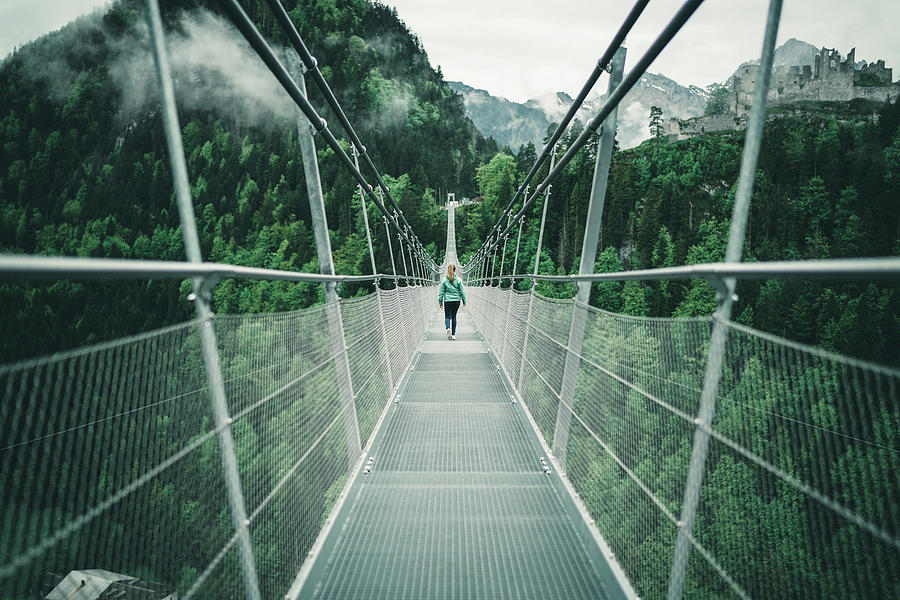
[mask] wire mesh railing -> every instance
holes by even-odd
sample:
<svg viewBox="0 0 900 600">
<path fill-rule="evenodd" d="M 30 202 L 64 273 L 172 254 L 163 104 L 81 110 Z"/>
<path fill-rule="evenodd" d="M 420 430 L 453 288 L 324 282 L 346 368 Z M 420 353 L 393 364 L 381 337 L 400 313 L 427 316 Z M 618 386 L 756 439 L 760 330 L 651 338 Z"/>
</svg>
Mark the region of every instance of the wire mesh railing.
<svg viewBox="0 0 900 600">
<path fill-rule="evenodd" d="M 897 597 L 900 588 L 900 416 L 900 371 L 832 354 L 729 322 L 715 420 L 708 426 L 696 421 L 714 318 L 668 319 L 644 318 L 613 314 L 580 304 L 507 289 L 474 286 L 468 289 L 473 318 L 501 361 L 516 390 L 554 456 L 563 457 L 566 474 L 640 597 L 657 598 L 666 594 L 695 429 L 705 428 L 711 440 L 687 565 L 683 595 L 693 598 L 823 598 Z M 567 361 L 573 354 L 568 338 L 573 319 L 582 319 L 584 328 L 571 410 L 562 400 Z M 561 448 L 558 429 L 561 411 L 570 413 L 570 431 Z"/>
<path fill-rule="evenodd" d="M 412 356 L 434 303 L 431 288 L 405 287 L 288 314 L 214 317 L 208 307 L 208 288 L 232 266 L 201 263 L 156 0 L 148 0 L 170 151 L 198 309 L 198 320 L 127 339 L 0 368 L 0 496 L 0 586 L 13 597 L 42 593 L 46 575 L 78 564 L 166 582 L 183 598 L 275 597 L 289 588 Z M 715 317 L 687 320 L 634 318 L 606 313 L 572 300 L 554 300 L 498 287 L 470 287 L 471 311 L 553 452 L 641 597 L 814 597 L 900 597 L 900 531 L 898 371 L 840 357 L 738 326 L 729 320 L 734 275 L 704 274 L 720 284 L 719 311 Z M 396 232 L 405 280 L 425 280 L 434 268 L 348 123 L 342 122 L 380 187 L 377 195 L 306 98 L 301 74 L 289 74 L 236 1 L 224 2 L 237 26 L 381 213 L 389 240 Z M 617 104 L 703 1 L 688 0 L 622 82 L 612 85 L 607 102 L 531 195 L 523 183 L 467 269 L 484 277 L 505 274 L 508 237 L 557 175 L 602 124 L 611 145 Z M 736 269 L 765 110 L 766 74 L 758 80 L 737 202 L 727 267 Z M 622 75 L 621 41 L 648 2 L 639 0 L 587 83 L 577 105 L 607 66 Z M 176 275 L 187 267 L 111 260 L 103 263 L 121 276 Z M 100 267 L 15 258 L 0 271 L 39 265 L 52 273 Z M 772 0 L 761 71 L 768 74 L 780 10 L 780 0 Z M 270 1 L 307 68 L 319 71 L 279 3 Z M 244 272 L 242 276 L 297 279 L 296 273 Z M 527 177 L 531 180 L 546 157 L 551 140 Z M 337 278 L 322 278 L 332 295 Z M 318 257 L 331 264 L 329 248 Z M 524 192 L 522 208 L 511 211 Z"/>
<path fill-rule="evenodd" d="M 298 124 L 321 276 L 202 262 L 158 0 L 146 0 L 146 13 L 161 94 L 164 127 L 188 263 L 22 256 L 0 256 L 1 278 L 191 278 L 197 319 L 183 325 L 36 360 L 0 366 L 0 587 L 5 597 L 44 596 L 57 578 L 74 569 L 88 569 L 94 576 L 150 579 L 183 598 L 260 598 L 286 594 L 410 360 L 433 309 L 429 284 L 436 265 L 412 231 L 329 89 L 330 102 L 395 211 L 390 213 L 307 100 L 302 72 L 289 74 L 237 2 L 226 3 L 235 23 L 306 117 Z M 389 245 L 392 226 L 398 237 L 407 287 L 381 291 L 378 280 L 399 281 L 391 248 L 392 276 L 378 275 L 368 227 L 372 276 L 335 276 L 311 127 L 323 137 L 383 215 Z M 327 304 L 296 312 L 270 315 L 217 316 L 212 312 L 210 290 L 221 278 L 322 282 Z M 339 301 L 335 286 L 339 281 L 376 281 L 373 295 Z M 303 45 L 289 20 L 281 24 Z"/>
<path fill-rule="evenodd" d="M 165 583 L 182 598 L 237 598 L 245 595 L 231 522 L 196 321 L 109 343 L 0 367 L 0 506 L 0 585 L 9 598 L 44 594 L 48 573 L 64 575 L 73 568 L 101 569 Z M 358 430 L 364 446 L 421 339 L 433 310 L 433 288 L 404 287 L 339 302 L 346 348 L 333 347 L 328 325 L 328 306 L 321 305 L 292 313 L 216 316 L 214 320 L 231 420 L 227 425 L 232 433 L 262 597 L 284 596 L 346 482 L 357 454 L 348 451 L 344 433 L 347 416 L 340 403 L 338 356 L 346 352 Z M 380 316 L 405 326 L 390 329 L 387 338 L 378 324 Z"/>
<path fill-rule="evenodd" d="M 549 143 L 479 249 L 461 269 L 470 286 L 471 313 L 500 360 L 561 470 L 567 474 L 640 597 L 695 598 L 746 597 L 890 597 L 900 595 L 897 461 L 900 454 L 900 403 L 897 386 L 900 371 L 852 360 L 738 326 L 731 321 L 737 278 L 834 278 L 847 279 L 898 278 L 900 258 L 740 263 L 762 136 L 782 1 L 770 1 L 759 68 L 744 144 L 724 263 L 618 273 L 593 274 L 606 189 L 609 155 L 619 101 L 697 8 L 700 1 L 687 0 L 637 64 L 621 80 L 625 50 L 610 45 L 610 88 L 606 103 L 531 194 L 526 186 L 547 156 Z M 523 219 L 536 201 L 549 192 L 553 179 L 603 123 L 577 275 L 537 276 L 545 220 L 541 217 L 534 273 L 506 272 L 508 236 L 519 228 L 512 265 L 517 265 Z M 710 317 L 686 320 L 636 318 L 602 312 L 587 305 L 592 283 L 603 280 L 650 280 L 701 277 L 716 288 L 716 312 Z M 573 283 L 574 299 L 554 300 L 513 290 L 516 278 Z M 622 28 L 627 31 L 644 6 L 638 1 Z"/>
</svg>

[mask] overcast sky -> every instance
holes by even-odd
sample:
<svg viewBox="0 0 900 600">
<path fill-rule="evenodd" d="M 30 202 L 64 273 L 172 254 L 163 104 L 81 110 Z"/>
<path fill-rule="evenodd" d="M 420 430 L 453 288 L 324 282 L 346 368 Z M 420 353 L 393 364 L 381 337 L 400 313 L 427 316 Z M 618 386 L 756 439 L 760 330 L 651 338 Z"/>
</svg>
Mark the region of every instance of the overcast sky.
<svg viewBox="0 0 900 600">
<path fill-rule="evenodd" d="M 434 67 L 440 65 L 447 80 L 458 80 L 518 102 L 554 90 L 576 94 L 631 7 L 634 0 L 385 0 L 420 38 Z M 682 84 L 706 85 L 725 80 L 742 61 L 760 55 L 767 0 L 707 0 L 649 70 L 671 77 Z M 884 58 L 895 71 L 895 81 L 900 74 L 900 0 L 785 0 L 778 44 L 793 36 L 818 46 L 836 47 L 843 55 L 856 46 L 858 60 Z M 101 0 L 0 0 L 0 57 L 9 53 L 13 47 L 59 27 L 78 15 L 108 3 Z M 681 4 L 680 0 L 652 0 L 626 42 L 628 50 L 626 70 L 637 61 Z"/>
<path fill-rule="evenodd" d="M 90 12 L 96 8 L 110 3 L 102 0 L 0 0 L 0 58 L 7 56 L 14 48 L 43 34 L 58 29 L 78 16 Z"/>
<path fill-rule="evenodd" d="M 441 65 L 444 76 L 516 101 L 555 91 L 577 93 L 633 4 L 633 0 L 385 0 L 420 38 L 433 65 Z M 649 69 L 684 84 L 705 85 L 726 80 L 743 60 L 760 56 L 767 0 L 707 0 Z M 843 55 L 856 45 L 858 59 L 883 59 L 900 75 L 900 0 L 785 0 L 778 43 L 794 37 L 819 46 L 837 47 Z M 626 70 L 639 59 L 684 1 L 651 0 L 626 42 L 628 50 Z"/>
</svg>

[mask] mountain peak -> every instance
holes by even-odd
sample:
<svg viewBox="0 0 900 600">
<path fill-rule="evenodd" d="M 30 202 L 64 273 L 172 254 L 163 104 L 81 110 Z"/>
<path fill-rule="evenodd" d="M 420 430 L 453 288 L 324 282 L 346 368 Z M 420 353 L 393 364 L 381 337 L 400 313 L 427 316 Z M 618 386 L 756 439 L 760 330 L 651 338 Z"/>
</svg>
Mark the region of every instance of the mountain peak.
<svg viewBox="0 0 900 600">
<path fill-rule="evenodd" d="M 514 150 L 531 140 L 539 148 L 550 123 L 559 123 L 575 101 L 567 92 L 552 92 L 535 97 L 522 104 L 491 96 L 486 92 L 450 81 L 451 87 L 462 94 L 468 115 L 482 132 Z M 663 107 L 665 117 L 689 118 L 702 115 L 709 93 L 694 86 L 686 87 L 665 76 L 646 72 L 635 86 L 626 96 L 619 112 L 618 139 L 623 148 L 633 147 L 649 137 L 649 113 L 651 105 Z M 605 94 L 596 91 L 589 95 L 575 117 L 587 123 L 600 109 L 605 101 Z"/>
<path fill-rule="evenodd" d="M 814 64 L 815 56 L 819 53 L 819 48 L 807 42 L 799 40 L 795 38 L 790 38 L 775 50 L 775 64 L 787 66 Z"/>
<path fill-rule="evenodd" d="M 807 42 L 794 38 L 790 38 L 775 49 L 774 65 L 788 67 L 796 65 L 813 65 L 815 61 L 815 57 L 819 52 L 819 48 Z M 759 64 L 759 57 L 746 61 L 738 67 L 750 64 Z"/>
<path fill-rule="evenodd" d="M 552 92 L 529 99 L 523 105 L 528 108 L 540 111 L 545 115 L 549 122 L 559 122 L 569 109 L 574 101 L 572 97 L 565 92 Z"/>
</svg>

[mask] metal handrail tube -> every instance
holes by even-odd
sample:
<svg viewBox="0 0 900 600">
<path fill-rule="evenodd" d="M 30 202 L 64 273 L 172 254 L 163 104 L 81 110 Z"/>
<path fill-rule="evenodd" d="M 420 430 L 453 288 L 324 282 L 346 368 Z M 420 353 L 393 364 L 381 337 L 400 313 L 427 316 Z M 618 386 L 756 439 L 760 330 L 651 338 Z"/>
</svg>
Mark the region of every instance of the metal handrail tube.
<svg viewBox="0 0 900 600">
<path fill-rule="evenodd" d="M 704 279 L 719 280 L 730 277 L 738 279 L 879 279 L 900 278 L 900 257 L 878 257 L 874 258 L 825 259 L 797 261 L 774 261 L 750 263 L 709 263 L 672 267 L 583 275 L 552 275 L 518 274 L 519 278 L 547 281 L 574 283 L 580 281 L 596 282 L 609 281 L 684 279 Z M 482 280 L 499 279 L 486 277 Z"/>
<path fill-rule="evenodd" d="M 650 0 L 638 0 L 632 8 L 585 83 L 566 114 L 546 144 L 542 147 L 541 152 L 528 174 L 519 187 L 503 213 L 506 214 L 525 191 L 525 195 L 527 200 L 527 187 L 550 153 L 550 151 L 558 141 L 592 89 L 602 74 L 607 68 L 614 55 L 648 4 Z M 495 226 L 500 224 L 499 218 Z"/>
<path fill-rule="evenodd" d="M 581 149 L 598 129 L 605 119 L 622 100 L 667 45 L 674 37 L 704 0 L 687 0 L 631 71 L 625 77 L 621 83 L 611 94 L 603 106 L 559 161 L 556 166 L 538 187 L 516 215 L 513 222 L 524 215 L 573 158 L 577 151 Z M 501 237 L 509 232 L 512 226 L 507 226 L 501 233 Z"/>
<path fill-rule="evenodd" d="M 162 261 L 127 259 L 16 255 L 0 255 L 0 280 L 33 279 L 85 279 L 118 278 L 138 279 L 151 278 L 178 278 L 199 277 L 209 279 L 223 279 L 278 280 L 300 282 L 363 282 L 378 279 L 399 280 L 407 277 L 385 274 L 361 275 L 328 275 L 277 270 L 219 263 L 201 262 Z"/>
<path fill-rule="evenodd" d="M 327 126 L 327 122 L 320 117 L 268 44 L 256 28 L 237 0 L 226 0 L 223 4 L 231 15 L 234 23 L 247 41 L 273 74 L 294 102 L 309 120 L 316 132 L 322 136 L 357 182 L 405 239 L 412 242 L 396 220 L 374 193 L 374 189 L 366 180 L 360 171 L 356 169 L 351 160 Z"/>
</svg>

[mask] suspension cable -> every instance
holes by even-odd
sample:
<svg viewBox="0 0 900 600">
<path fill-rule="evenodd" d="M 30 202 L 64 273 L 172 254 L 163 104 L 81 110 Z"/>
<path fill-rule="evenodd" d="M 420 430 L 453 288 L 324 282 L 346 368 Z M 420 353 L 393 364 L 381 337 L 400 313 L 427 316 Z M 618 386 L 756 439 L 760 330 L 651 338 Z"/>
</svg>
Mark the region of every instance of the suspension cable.
<svg viewBox="0 0 900 600">
<path fill-rule="evenodd" d="M 368 154 L 365 146 L 359 138 L 330 87 L 318 68 L 318 62 L 308 50 L 286 10 L 279 0 L 266 0 L 279 24 L 315 81 L 322 93 L 326 102 L 332 109 L 374 178 L 379 188 L 384 191 L 394 210 L 398 212 L 401 219 L 405 225 L 409 225 L 406 219 Z"/>
<path fill-rule="evenodd" d="M 319 116 L 312 105 L 300 90 L 296 83 L 252 22 L 237 0 L 225 0 L 224 5 L 235 25 L 260 58 L 266 65 L 301 111 L 311 123 L 316 133 L 320 133 L 343 164 L 383 214 L 387 216 L 402 237 L 406 239 L 408 244 L 413 244 L 406 232 L 401 228 L 396 216 L 391 214 L 374 192 L 373 186 L 369 184 L 328 128 L 326 121 Z"/>
<path fill-rule="evenodd" d="M 517 214 L 517 218 L 525 213 L 548 188 L 555 179 L 574 157 L 574 156 L 598 130 L 605 119 L 631 89 L 701 4 L 704 0 L 687 0 L 638 62 L 611 94 L 600 110 L 559 160 L 556 166 L 536 189 Z M 508 233 L 509 226 L 502 233 Z"/>
<path fill-rule="evenodd" d="M 545 161 L 564 132 L 603 72 L 607 70 L 610 62 L 617 51 L 649 2 L 649 0 L 638 0 L 634 5 L 593 70 L 567 112 L 548 141 L 542 148 L 541 152 L 528 174 L 503 212 L 495 225 L 501 222 L 503 214 L 506 214 L 523 194 L 528 198 L 528 192 L 527 187 Z"/>
</svg>

